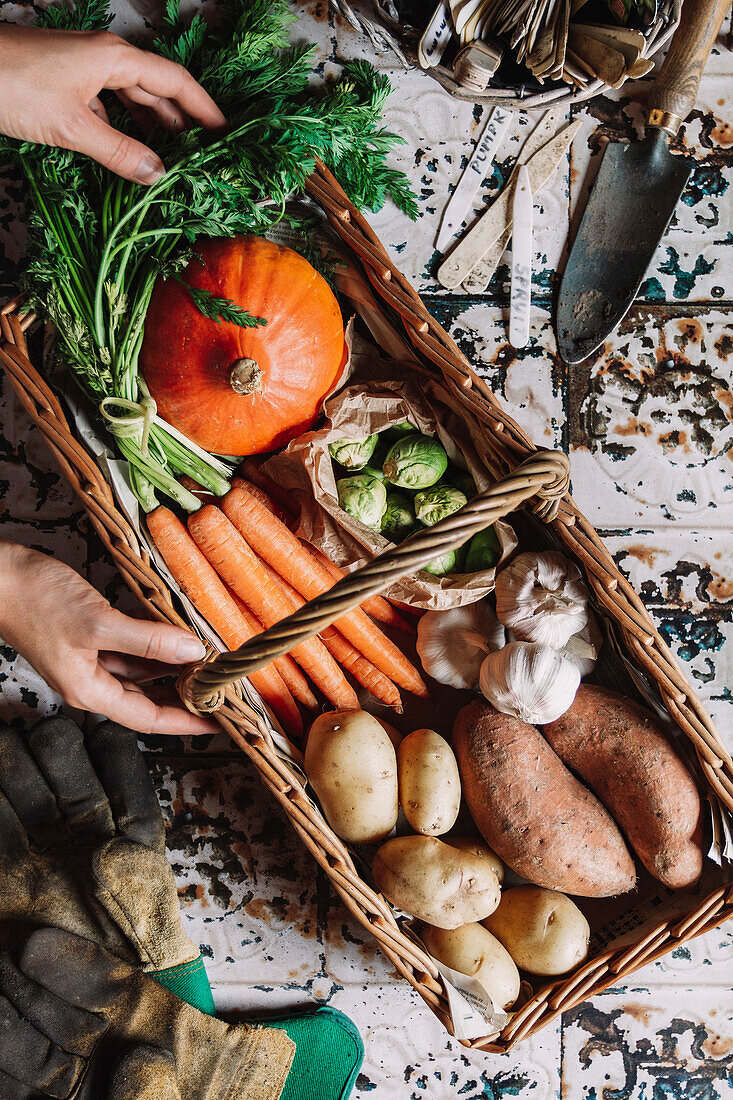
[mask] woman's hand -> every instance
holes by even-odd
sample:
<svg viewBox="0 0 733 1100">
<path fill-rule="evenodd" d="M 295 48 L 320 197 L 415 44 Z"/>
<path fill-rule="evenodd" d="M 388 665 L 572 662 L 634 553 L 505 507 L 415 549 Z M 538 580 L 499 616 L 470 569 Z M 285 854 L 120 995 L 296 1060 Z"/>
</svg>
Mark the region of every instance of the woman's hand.
<svg viewBox="0 0 733 1100">
<path fill-rule="evenodd" d="M 215 129 L 224 127 L 226 120 L 216 104 L 183 66 L 135 47 L 112 33 L 59 31 L 2 24 L 0 28 L 0 132 L 14 138 L 52 145 L 86 154 L 120 176 L 148 186 L 164 175 L 164 166 L 155 153 L 144 144 L 112 128 L 98 95 L 102 89 L 112 89 L 142 125 L 154 121 L 171 130 L 194 124 Z"/>
<path fill-rule="evenodd" d="M 131 618 L 113 609 L 103 597 L 70 567 L 36 551 L 15 544 L 0 542 L 0 636 L 24 657 L 69 706 L 101 714 L 139 732 L 159 734 L 207 734 L 219 728 L 214 721 L 198 717 L 178 705 L 156 702 L 141 684 L 174 673 L 173 667 L 203 658 L 205 647 L 189 632 L 173 625 Z"/>
</svg>

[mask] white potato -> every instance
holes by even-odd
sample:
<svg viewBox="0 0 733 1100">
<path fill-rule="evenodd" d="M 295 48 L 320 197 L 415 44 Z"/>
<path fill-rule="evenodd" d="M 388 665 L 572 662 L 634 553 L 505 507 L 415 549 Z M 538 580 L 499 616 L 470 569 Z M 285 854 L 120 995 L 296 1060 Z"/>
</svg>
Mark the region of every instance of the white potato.
<svg viewBox="0 0 733 1100">
<path fill-rule="evenodd" d="M 503 863 L 496 854 L 480 837 L 464 836 L 452 836 L 445 839 L 445 843 L 464 851 L 468 851 L 486 860 L 494 870 L 500 883 L 504 881 L 505 868 Z"/>
<path fill-rule="evenodd" d="M 486 928 L 502 942 L 520 968 L 532 974 L 547 976 L 564 974 L 584 960 L 588 954 L 590 927 L 584 915 L 573 901 L 562 893 L 533 885 L 521 885 L 505 891 L 498 907 L 484 922 Z"/>
<path fill-rule="evenodd" d="M 452 969 L 467 975 L 479 981 L 490 995 L 494 1004 L 502 1008 L 507 1008 L 515 1002 L 520 992 L 520 978 L 518 970 L 511 956 L 499 940 L 478 923 L 469 923 L 455 929 L 449 930 L 427 926 L 422 930 L 421 937 L 429 953 L 436 959 Z"/>
<path fill-rule="evenodd" d="M 304 769 L 328 822 L 339 837 L 350 843 L 375 843 L 389 835 L 397 822 L 398 808 L 397 766 L 395 750 L 386 732 L 375 718 L 363 711 L 333 711 L 319 716 L 311 726 L 305 750 Z"/>
<path fill-rule="evenodd" d="M 375 856 L 372 871 L 376 886 L 393 904 L 427 923 L 443 928 L 454 928 L 472 921 L 478 921 L 491 914 L 499 903 L 500 889 L 496 874 L 484 859 L 451 847 L 434 837 L 415 835 L 392 838 L 381 845 Z"/>
<path fill-rule="evenodd" d="M 378 716 L 374 716 L 376 720 L 382 727 L 387 734 L 395 749 L 396 752 L 403 738 L 403 734 L 393 726 Z"/>
<path fill-rule="evenodd" d="M 397 752 L 399 792 L 400 802 L 406 818 L 416 832 L 429 836 L 436 836 L 447 832 L 455 822 L 460 808 L 461 786 L 457 762 L 449 743 L 435 731 L 428 729 L 418 729 L 407 735 L 400 744 Z"/>
</svg>

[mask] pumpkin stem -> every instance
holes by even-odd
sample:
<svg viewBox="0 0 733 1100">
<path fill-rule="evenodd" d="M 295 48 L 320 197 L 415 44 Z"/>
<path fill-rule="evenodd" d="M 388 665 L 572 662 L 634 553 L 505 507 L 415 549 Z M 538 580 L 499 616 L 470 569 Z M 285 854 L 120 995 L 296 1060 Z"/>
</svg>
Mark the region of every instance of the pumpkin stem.
<svg viewBox="0 0 733 1100">
<path fill-rule="evenodd" d="M 249 395 L 262 392 L 262 376 L 260 367 L 255 360 L 247 358 L 236 360 L 232 365 L 230 372 L 230 385 L 235 392 L 242 395 Z"/>
</svg>

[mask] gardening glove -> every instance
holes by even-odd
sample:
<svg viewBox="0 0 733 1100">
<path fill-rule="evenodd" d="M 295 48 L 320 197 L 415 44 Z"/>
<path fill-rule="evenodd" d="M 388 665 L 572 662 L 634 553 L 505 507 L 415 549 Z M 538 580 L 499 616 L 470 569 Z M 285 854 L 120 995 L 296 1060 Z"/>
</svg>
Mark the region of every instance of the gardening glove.
<svg viewBox="0 0 733 1100">
<path fill-rule="evenodd" d="M 166 859 L 164 825 L 157 798 L 135 734 L 111 721 L 102 722 L 86 739 L 70 718 L 58 717 L 42 720 L 26 734 L 0 724 L 0 864 L 4 872 L 0 888 L 0 944 L 21 940 L 34 928 L 54 925 L 92 940 L 129 963 L 133 963 L 201 1009 L 213 1013 L 213 998 L 199 951 L 182 929 L 174 875 Z"/>
<path fill-rule="evenodd" d="M 231 1025 L 199 1012 L 130 964 L 108 953 L 95 943 L 54 927 L 32 932 L 15 964 L 7 954 L 0 963 L 0 1074 L 0 1100 L 30 1100 L 43 1095 L 65 1100 L 129 1100 L 140 1095 L 162 1100 L 276 1100 L 280 1096 L 295 1048 L 283 1030 L 261 1026 Z"/>
<path fill-rule="evenodd" d="M 259 1019 L 260 1024 L 283 1029 L 296 1045 L 295 1056 L 281 1095 L 282 1100 L 348 1100 L 352 1093 L 364 1056 L 364 1046 L 356 1026 L 346 1015 L 327 1006 L 295 1015 Z"/>
<path fill-rule="evenodd" d="M 158 1048 L 140 1046 L 122 1056 L 117 1064 L 113 1073 L 108 1094 L 108 1100 L 181 1100 L 181 1094 L 178 1088 L 175 1063 L 171 1054 Z"/>
<path fill-rule="evenodd" d="M 0 1065 L 9 1070 L 0 1069 L 0 1100 L 21 1100 L 33 1096 L 79 1096 L 79 1089 L 99 1041 L 107 1029 L 107 1023 L 93 1014 L 74 1008 L 47 990 L 26 978 L 7 956 L 0 956 Z M 175 1063 L 170 1053 L 157 1047 L 139 1046 L 122 1055 L 115 1066 L 107 1096 L 109 1100 L 182 1100 L 177 1084 Z"/>
<path fill-rule="evenodd" d="M 82 1009 L 78 1009 L 24 976 L 8 953 L 0 955 L 0 1100 L 20 1100 L 40 1096 L 66 1097 L 73 1096 L 88 1067 L 89 1060 L 108 1028 L 108 1022 Z"/>
</svg>

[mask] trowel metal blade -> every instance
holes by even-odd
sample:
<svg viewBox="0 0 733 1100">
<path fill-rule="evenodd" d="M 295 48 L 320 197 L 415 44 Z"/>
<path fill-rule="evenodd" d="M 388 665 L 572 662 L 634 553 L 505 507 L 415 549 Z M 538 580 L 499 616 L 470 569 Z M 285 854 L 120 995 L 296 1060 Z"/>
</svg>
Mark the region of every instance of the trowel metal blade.
<svg viewBox="0 0 733 1100">
<path fill-rule="evenodd" d="M 596 350 L 626 315 L 638 291 L 656 248 L 668 226 L 677 203 L 691 172 L 691 163 L 684 157 L 671 155 L 665 132 L 651 129 L 642 142 L 630 144 L 608 144 L 563 275 L 556 311 L 556 330 L 559 352 L 566 363 L 578 363 Z"/>
</svg>

